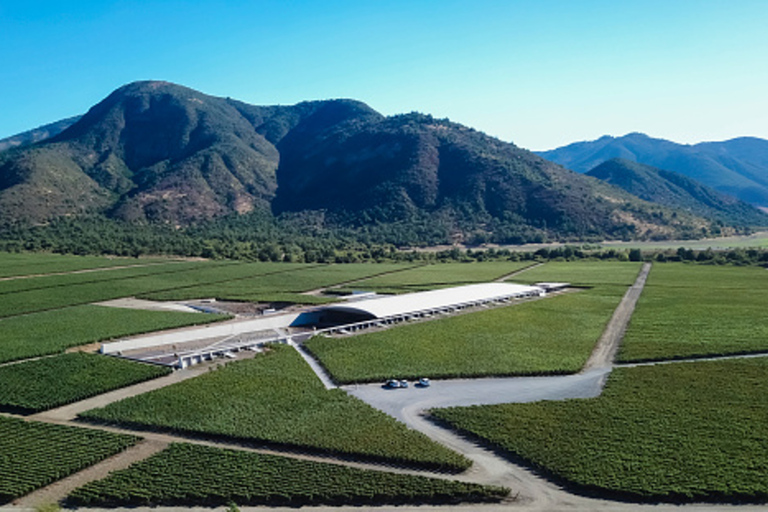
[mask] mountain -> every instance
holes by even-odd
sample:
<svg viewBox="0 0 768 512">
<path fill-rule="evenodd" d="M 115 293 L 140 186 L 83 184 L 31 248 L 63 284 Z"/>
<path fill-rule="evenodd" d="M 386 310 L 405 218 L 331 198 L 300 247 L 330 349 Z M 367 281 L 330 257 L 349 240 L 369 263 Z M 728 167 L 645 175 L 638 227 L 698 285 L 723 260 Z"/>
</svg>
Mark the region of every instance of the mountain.
<svg viewBox="0 0 768 512">
<path fill-rule="evenodd" d="M 386 117 L 357 100 L 308 101 L 291 106 L 255 106 L 227 98 L 217 98 L 169 82 L 135 82 L 119 88 L 58 135 L 32 145 L 0 152 L 0 225 L 45 223 L 57 218 L 96 215 L 126 221 L 183 227 L 222 218 L 299 218 L 307 230 L 345 228 L 356 237 L 414 241 L 439 239 L 445 241 L 478 240 L 520 242 L 550 238 L 568 239 L 697 236 L 710 232 L 710 220 L 646 202 L 598 180 L 569 171 L 530 152 L 458 124 L 417 113 Z"/>
<path fill-rule="evenodd" d="M 606 160 L 621 158 L 683 174 L 717 190 L 758 206 L 768 207 L 768 140 L 746 137 L 720 142 L 709 142 L 692 145 L 684 145 L 661 139 L 656 139 L 640 133 L 632 133 L 622 137 L 605 136 L 593 141 L 575 143 L 549 151 L 539 152 L 540 156 L 578 172 L 585 173 Z"/>
<path fill-rule="evenodd" d="M 76 122 L 82 116 L 76 116 L 39 127 L 29 131 L 18 134 L 8 138 L 0 139 L 0 152 L 13 148 L 25 146 L 41 141 L 54 136 L 58 134 Z"/>
<path fill-rule="evenodd" d="M 616 186 L 644 200 L 664 205 L 683 209 L 695 215 L 716 219 L 726 224 L 750 226 L 768 226 L 768 215 L 742 201 L 720 193 L 690 178 L 677 173 L 656 168 L 628 160 L 616 158 L 607 161 L 597 166 L 586 174 Z"/>
</svg>

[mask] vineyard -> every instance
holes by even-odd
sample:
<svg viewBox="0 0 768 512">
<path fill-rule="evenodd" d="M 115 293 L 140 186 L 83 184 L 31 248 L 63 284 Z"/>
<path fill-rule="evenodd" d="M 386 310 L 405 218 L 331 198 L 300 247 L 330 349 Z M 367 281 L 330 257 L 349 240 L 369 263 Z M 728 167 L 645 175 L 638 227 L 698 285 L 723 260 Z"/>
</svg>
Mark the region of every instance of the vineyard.
<svg viewBox="0 0 768 512">
<path fill-rule="evenodd" d="M 217 283 L 273 273 L 284 273 L 304 265 L 285 263 L 203 263 L 197 264 L 194 268 L 181 271 L 168 271 L 104 281 L 82 282 L 52 288 L 28 289 L 5 295 L 4 301 L 0 302 L 0 317 L 5 317 L 130 296 L 134 296 L 155 291 L 174 289 L 200 285 L 202 283 Z M 75 279 L 71 276 L 52 276 L 38 279 L 51 280 Z M 78 274 L 76 279 L 83 279 Z M 167 266 L 173 268 L 174 263 Z"/>
<path fill-rule="evenodd" d="M 153 275 L 180 272 L 192 269 L 199 263 L 170 262 L 161 264 L 155 264 L 144 266 L 134 266 L 126 268 L 110 269 L 88 272 L 47 275 L 0 281 L 0 296 L 31 290 L 50 289 L 53 294 L 59 289 L 74 285 L 93 283 L 100 283 L 109 284 L 107 282 Z"/>
<path fill-rule="evenodd" d="M 416 378 L 427 376 L 434 378 L 571 373 L 580 371 L 625 291 L 623 287 L 605 286 L 536 301 L 420 323 L 395 327 L 382 331 L 343 338 L 313 338 L 304 345 L 318 357 L 338 382 L 346 383 L 379 381 L 391 378 Z"/>
<path fill-rule="evenodd" d="M 36 313 L 0 320 L 0 363 L 59 353 L 68 348 L 109 339 L 184 326 L 203 324 L 223 320 L 227 316 L 219 315 L 174 312 L 131 310 L 89 305 L 83 305 L 56 310 Z"/>
<path fill-rule="evenodd" d="M 364 264 L 325 265 L 319 267 L 306 265 L 302 268 L 293 271 L 207 285 L 143 294 L 144 298 L 159 300 L 180 300 L 204 297 L 215 297 L 221 299 L 249 301 L 265 301 L 265 298 L 281 298 L 293 302 L 326 302 L 330 300 L 306 295 L 296 297 L 298 293 L 312 290 L 388 272 L 393 272 L 399 276 L 401 270 L 409 268 L 407 264 Z"/>
<path fill-rule="evenodd" d="M 93 430 L 31 422 L 10 418 L 0 417 L 0 503 L 4 503 L 28 493 L 96 463 L 127 448 L 137 442 L 138 438 Z"/>
<path fill-rule="evenodd" d="M 483 263 L 446 263 L 420 266 L 399 272 L 373 277 L 354 284 L 354 288 L 366 290 L 397 290 L 401 292 L 427 289 L 444 286 L 457 286 L 457 285 L 491 281 L 531 265 L 531 262 L 485 262 Z"/>
<path fill-rule="evenodd" d="M 144 265 L 149 263 L 164 262 L 169 260 L 161 260 L 126 258 L 109 258 L 93 256 L 77 256 L 41 253 L 14 253 L 0 252 L 0 278 L 5 277 L 44 274 L 62 272 L 70 272 L 88 269 L 105 268 L 123 266 Z"/>
<path fill-rule="evenodd" d="M 760 358 L 710 362 L 686 363 L 615 369 L 602 396 L 594 399 L 445 409 L 433 411 L 433 415 L 510 452 L 553 475 L 579 487 L 615 497 L 645 500 L 683 501 L 768 501 L 768 424 L 765 419 L 768 408 L 768 359 Z"/>
<path fill-rule="evenodd" d="M 87 398 L 92 396 L 171 373 L 169 368 L 155 366 L 92 354 L 72 353 L 0 367 L 0 409 L 28 412 L 35 412 L 60 406 Z"/>
<path fill-rule="evenodd" d="M 125 470 L 114 473 L 106 478 L 76 490 L 69 496 L 68 503 L 84 506 L 139 506 L 176 505 L 217 506 L 234 502 L 240 505 L 287 505 L 295 507 L 306 505 L 441 503 L 499 501 L 509 493 L 507 489 L 446 480 L 350 468 L 344 466 L 186 444 L 174 444 L 164 451 Z"/>
<path fill-rule="evenodd" d="M 690 357 L 768 351 L 768 317 L 765 312 L 768 304 L 768 271 L 757 267 L 723 267 L 666 263 L 654 265 L 629 327 L 619 355 L 621 361 L 657 360 Z"/>
<path fill-rule="evenodd" d="M 89 420 L 147 428 L 165 429 L 185 433 L 221 436 L 251 442 L 275 444 L 317 452 L 325 452 L 446 470 L 464 470 L 470 465 L 468 460 L 432 441 L 423 434 L 409 429 L 389 416 L 338 389 L 327 391 L 299 354 L 290 347 L 276 346 L 271 351 L 253 359 L 236 362 L 199 377 L 86 412 L 80 416 Z"/>
<path fill-rule="evenodd" d="M 641 268 L 640 262 L 590 261 L 575 261 L 573 262 L 549 262 L 524 272 L 518 276 L 514 276 L 511 280 L 524 283 L 547 282 L 568 282 L 574 285 L 582 286 L 605 285 L 624 285 L 628 286 L 633 284 Z"/>
</svg>

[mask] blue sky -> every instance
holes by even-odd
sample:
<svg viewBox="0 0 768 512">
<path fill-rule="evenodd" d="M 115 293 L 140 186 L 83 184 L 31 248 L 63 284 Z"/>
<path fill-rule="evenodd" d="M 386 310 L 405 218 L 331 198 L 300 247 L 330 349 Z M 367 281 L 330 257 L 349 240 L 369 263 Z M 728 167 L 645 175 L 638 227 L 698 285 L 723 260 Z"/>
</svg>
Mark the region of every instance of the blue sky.
<svg viewBox="0 0 768 512">
<path fill-rule="evenodd" d="M 384 114 L 418 111 L 457 121 L 532 150 L 548 149 L 574 141 L 638 131 L 686 143 L 748 135 L 768 138 L 768 0 L 651 0 L 472 0 L 437 0 L 213 1 L 84 0 L 72 1 L 0 0 L 0 138 L 83 112 L 118 87 L 134 80 L 159 79 L 182 84 L 212 95 L 228 96 L 255 104 L 292 104 L 303 100 L 345 97 L 362 100 Z"/>
</svg>

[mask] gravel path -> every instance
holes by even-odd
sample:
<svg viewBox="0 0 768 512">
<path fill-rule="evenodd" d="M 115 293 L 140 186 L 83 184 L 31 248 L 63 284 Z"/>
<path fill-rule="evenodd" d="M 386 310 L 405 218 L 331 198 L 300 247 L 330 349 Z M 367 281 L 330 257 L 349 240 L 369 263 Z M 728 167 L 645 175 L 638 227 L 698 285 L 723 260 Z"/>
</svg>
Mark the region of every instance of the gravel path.
<svg viewBox="0 0 768 512">
<path fill-rule="evenodd" d="M 14 505 L 20 507 L 36 507 L 61 501 L 77 488 L 96 480 L 102 479 L 111 472 L 127 468 L 132 464 L 145 459 L 166 448 L 169 443 L 156 440 L 145 440 L 126 450 L 88 468 L 31 493 L 15 501 Z"/>
<path fill-rule="evenodd" d="M 95 272 L 116 270 L 130 268 L 139 268 L 159 265 L 163 265 L 167 263 L 178 263 L 178 261 L 171 260 L 167 262 L 148 263 L 133 265 L 126 265 L 110 267 L 104 267 L 71 271 L 50 273 L 34 274 L 30 274 L 15 276 L 1 277 L 0 281 L 5 281 L 40 277 L 64 275 L 90 273 Z"/>
<path fill-rule="evenodd" d="M 495 279 L 495 282 L 503 282 L 507 280 L 512 277 L 525 272 L 532 269 L 543 265 L 543 263 L 539 262 L 527 266 L 521 269 L 519 269 Z"/>
<path fill-rule="evenodd" d="M 628 289 L 614 313 L 582 371 L 587 372 L 594 369 L 611 367 L 613 363 L 628 325 L 651 269 L 651 263 L 644 263 L 634 284 Z"/>
<path fill-rule="evenodd" d="M 79 413 L 96 408 L 104 407 L 114 402 L 168 386 L 203 374 L 207 369 L 208 365 L 198 365 L 174 372 L 168 375 L 103 394 L 71 404 L 41 412 L 30 416 L 30 420 L 43 421 L 70 421 L 75 419 Z"/>
</svg>

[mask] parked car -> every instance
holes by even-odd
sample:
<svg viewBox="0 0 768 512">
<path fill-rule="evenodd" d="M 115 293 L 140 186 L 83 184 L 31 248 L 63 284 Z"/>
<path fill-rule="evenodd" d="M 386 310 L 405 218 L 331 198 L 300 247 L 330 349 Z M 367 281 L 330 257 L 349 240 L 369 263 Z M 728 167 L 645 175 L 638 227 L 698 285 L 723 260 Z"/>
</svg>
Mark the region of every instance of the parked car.
<svg viewBox="0 0 768 512">
<path fill-rule="evenodd" d="M 401 380 L 399 384 L 400 384 L 400 388 L 407 388 L 409 387 L 409 383 L 405 380 Z"/>
<path fill-rule="evenodd" d="M 418 380 L 418 384 L 416 384 L 420 387 L 429 387 L 431 384 L 429 378 L 423 377 Z"/>
<path fill-rule="evenodd" d="M 401 385 L 400 381 L 393 379 L 388 379 L 384 386 L 386 388 L 392 389 L 396 389 L 401 387 Z"/>
</svg>

